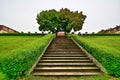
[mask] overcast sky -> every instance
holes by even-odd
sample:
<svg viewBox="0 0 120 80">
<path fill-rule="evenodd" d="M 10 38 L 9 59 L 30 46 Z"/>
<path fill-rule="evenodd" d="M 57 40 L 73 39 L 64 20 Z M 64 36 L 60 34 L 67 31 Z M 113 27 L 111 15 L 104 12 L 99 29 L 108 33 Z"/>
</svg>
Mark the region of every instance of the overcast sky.
<svg viewBox="0 0 120 80">
<path fill-rule="evenodd" d="M 93 32 L 97 32 L 101 30 L 102 29 L 110 28 L 117 26 L 115 25 L 120 25 L 120 0 L 0 0 L 0 25 L 5 25 L 16 30 L 22 32 L 20 31 L 26 32 L 30 31 L 31 32 L 39 32 L 38 27 L 38 25 L 36 19 L 36 15 L 43 10 L 55 9 L 58 10 L 62 8 L 68 8 L 73 11 L 83 11 L 84 14 L 88 16 L 87 17 L 83 26 L 83 29 L 81 30 L 82 34 L 84 32 L 89 32 L 89 33 Z"/>
</svg>

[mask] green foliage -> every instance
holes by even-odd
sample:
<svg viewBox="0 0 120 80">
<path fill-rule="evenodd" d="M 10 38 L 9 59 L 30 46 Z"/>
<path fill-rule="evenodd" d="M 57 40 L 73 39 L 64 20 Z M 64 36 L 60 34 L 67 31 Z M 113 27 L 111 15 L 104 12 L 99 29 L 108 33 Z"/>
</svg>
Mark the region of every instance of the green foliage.
<svg viewBox="0 0 120 80">
<path fill-rule="evenodd" d="M 8 76 L 9 79 L 13 79 L 19 77 L 26 76 L 26 74 L 27 74 L 29 70 L 35 62 L 40 55 L 44 49 L 45 47 L 53 36 L 51 33 L 50 35 L 46 35 L 42 37 L 33 37 L 32 35 L 32 39 L 30 36 L 26 38 L 25 40 L 22 38 L 22 36 L 20 38 L 15 36 L 16 37 L 12 36 L 10 36 L 9 35 L 8 40 L 6 36 L 2 36 L 2 38 L 0 38 L 0 40 L 5 37 L 6 37 L 7 44 L 8 42 L 9 44 L 10 45 L 10 40 L 15 48 L 15 49 L 10 50 L 8 49 L 9 51 L 6 53 L 1 54 L 0 65 L 0 71 Z M 17 45 L 14 45 L 17 40 L 18 42 L 17 41 Z M 17 39 L 12 41 L 11 41 L 12 39 Z M 11 46 L 8 46 L 9 49 Z M 21 42 L 19 42 L 20 39 L 21 41 Z M 19 44 L 21 43 L 22 42 L 22 43 L 23 44 Z M 18 47 L 18 48 L 15 47 L 19 46 Z M 23 42 L 22 41 L 22 39 L 23 39 Z M 1 56 L 3 55 L 4 57 Z M 25 38 L 26 36 L 25 37 L 23 36 Z"/>
<path fill-rule="evenodd" d="M 60 30 L 65 31 L 69 33 L 73 28 L 74 31 L 78 31 L 78 30 L 82 29 L 82 27 L 84 23 L 84 21 L 86 17 L 85 14 L 84 16 L 82 12 L 78 13 L 80 12 L 76 11 L 75 12 L 68 10 L 70 9 L 64 8 L 66 9 L 61 8 L 63 9 L 60 9 L 60 11 L 53 10 L 55 9 L 43 11 L 38 14 L 37 13 L 37 17 L 36 19 L 38 24 L 40 25 L 39 28 L 40 31 L 49 31 L 53 32 L 53 33 L 57 31 L 62 31 Z"/>
<path fill-rule="evenodd" d="M 83 36 L 83 37 L 76 35 L 72 35 L 73 38 L 83 47 L 97 59 L 107 70 L 108 74 L 115 76 L 119 76 L 120 78 L 120 66 L 119 68 L 120 64 L 120 51 L 119 53 L 120 48 L 119 43 L 120 45 L 120 36 L 91 36 L 93 37 L 87 36 Z"/>
<path fill-rule="evenodd" d="M 6 80 L 7 79 L 6 75 L 1 72 L 0 73 L 0 80 Z"/>
</svg>

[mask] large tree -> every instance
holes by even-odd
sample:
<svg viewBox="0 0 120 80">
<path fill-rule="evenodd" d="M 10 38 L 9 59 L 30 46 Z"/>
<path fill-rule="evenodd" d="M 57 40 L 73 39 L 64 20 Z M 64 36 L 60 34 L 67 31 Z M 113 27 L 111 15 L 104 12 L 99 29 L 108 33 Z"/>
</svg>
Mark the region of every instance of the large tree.
<svg viewBox="0 0 120 80">
<path fill-rule="evenodd" d="M 36 19 L 38 24 L 40 25 L 39 28 L 40 31 L 49 31 L 53 32 L 53 33 L 57 31 L 62 31 L 60 30 L 65 31 L 69 33 L 73 28 L 74 31 L 78 31 L 82 29 L 83 24 L 86 17 L 86 15 L 84 15 L 81 11 L 80 13 L 77 11 L 74 12 L 69 10 L 70 9 L 64 8 L 66 9 L 61 8 L 63 9 L 60 9 L 60 11 L 53 10 L 55 9 L 43 11 L 38 14 L 37 13 L 37 17 Z"/>
</svg>

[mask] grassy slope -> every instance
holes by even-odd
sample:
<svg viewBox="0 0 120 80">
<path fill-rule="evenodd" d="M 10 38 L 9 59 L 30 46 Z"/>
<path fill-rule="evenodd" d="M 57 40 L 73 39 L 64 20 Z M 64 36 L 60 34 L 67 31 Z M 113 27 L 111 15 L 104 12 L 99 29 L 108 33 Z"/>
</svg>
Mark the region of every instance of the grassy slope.
<svg viewBox="0 0 120 80">
<path fill-rule="evenodd" d="M 28 70 L 36 60 L 39 55 L 40 55 L 44 48 L 47 44 L 53 35 L 47 35 L 43 36 L 0 36 L 0 63 L 3 63 L 1 64 L 0 65 L 1 70 L 0 72 L 0 79 L 2 79 L 1 77 L 3 77 L 4 78 L 6 74 L 10 74 L 8 75 L 7 76 L 7 77 L 12 75 L 11 79 L 12 78 L 14 78 L 20 75 L 22 75 L 21 71 L 24 70 L 28 71 Z M 32 61 L 31 59 L 32 57 Z M 4 71 L 4 75 L 3 73 Z M 20 63 L 17 63 L 18 62 Z M 21 68 L 18 68 L 19 67 Z"/>
<path fill-rule="evenodd" d="M 13 50 L 14 50 L 29 44 L 34 41 L 42 37 L 43 36 L 0 36 L 0 59 L 1 59 L 7 56 L 12 55 L 8 53 Z"/>
<path fill-rule="evenodd" d="M 120 56 L 120 36 L 91 36 L 93 37 L 89 36 L 84 36 L 79 38 L 81 39 L 81 40 L 86 43 L 90 45 L 91 46 L 96 47 L 94 48 L 99 48 L 101 50 L 105 50 L 103 51 L 109 52 L 114 55 L 119 56 Z"/>
<path fill-rule="evenodd" d="M 120 64 L 120 36 L 84 36 L 72 35 L 72 38 L 73 36 L 75 40 L 80 44 L 89 52 L 101 63 L 102 63 L 102 64 L 107 70 L 108 74 L 114 75 L 116 76 L 120 76 L 120 66 L 119 68 Z"/>
</svg>

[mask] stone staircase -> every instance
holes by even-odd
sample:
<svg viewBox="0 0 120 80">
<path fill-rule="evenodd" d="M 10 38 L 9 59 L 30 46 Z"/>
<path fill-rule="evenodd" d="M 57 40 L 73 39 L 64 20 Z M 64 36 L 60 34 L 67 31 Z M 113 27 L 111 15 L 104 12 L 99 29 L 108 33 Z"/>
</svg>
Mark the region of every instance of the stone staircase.
<svg viewBox="0 0 120 80">
<path fill-rule="evenodd" d="M 102 73 L 101 71 L 91 59 L 89 59 L 87 55 L 70 39 L 65 38 L 67 37 L 58 37 L 54 39 L 49 46 L 37 64 L 34 68 L 32 72 L 31 73 L 32 75 L 39 76 L 77 76 L 94 75 L 98 75 Z"/>
</svg>

